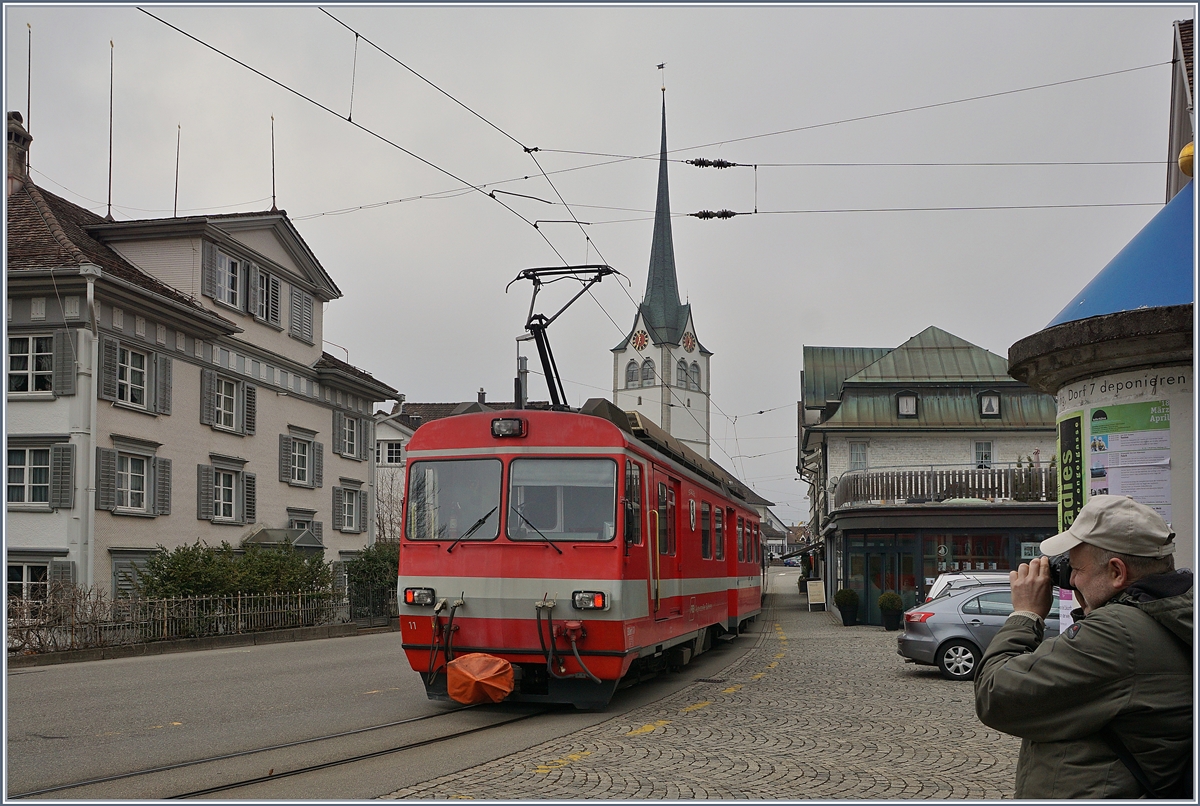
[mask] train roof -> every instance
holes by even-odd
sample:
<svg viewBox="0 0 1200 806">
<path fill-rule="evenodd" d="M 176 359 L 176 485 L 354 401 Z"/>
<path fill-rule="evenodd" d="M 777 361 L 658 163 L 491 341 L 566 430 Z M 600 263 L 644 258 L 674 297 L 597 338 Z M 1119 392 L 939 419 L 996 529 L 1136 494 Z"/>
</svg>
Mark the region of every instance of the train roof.
<svg viewBox="0 0 1200 806">
<path fill-rule="evenodd" d="M 771 506 L 771 502 L 758 495 L 713 461 L 700 455 L 640 413 L 623 411 L 605 398 L 591 398 L 581 407 L 580 412 L 605 419 L 648 446 L 676 461 L 721 487 L 728 494 L 757 506 Z"/>
</svg>

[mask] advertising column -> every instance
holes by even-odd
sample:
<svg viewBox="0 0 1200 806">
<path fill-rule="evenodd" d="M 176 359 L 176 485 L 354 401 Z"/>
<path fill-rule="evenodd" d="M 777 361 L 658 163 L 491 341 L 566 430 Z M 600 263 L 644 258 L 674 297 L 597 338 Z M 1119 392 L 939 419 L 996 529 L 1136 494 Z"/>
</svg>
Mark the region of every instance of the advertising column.
<svg viewBox="0 0 1200 806">
<path fill-rule="evenodd" d="M 1193 509 L 1194 494 L 1192 369 L 1188 367 L 1167 367 L 1102 376 L 1076 382 L 1058 392 L 1059 529 L 1068 529 L 1079 510 L 1093 494 L 1126 495 L 1156 510 L 1177 531 L 1176 567 L 1193 567 L 1195 555 Z M 1060 630 L 1069 627 L 1070 591 L 1062 591 Z"/>
</svg>

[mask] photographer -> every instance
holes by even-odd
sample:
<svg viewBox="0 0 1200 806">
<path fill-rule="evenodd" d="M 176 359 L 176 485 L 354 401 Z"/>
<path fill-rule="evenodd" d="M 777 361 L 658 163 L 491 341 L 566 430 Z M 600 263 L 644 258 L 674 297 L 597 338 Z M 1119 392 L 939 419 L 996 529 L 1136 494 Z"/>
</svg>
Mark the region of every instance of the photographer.
<svg viewBox="0 0 1200 806">
<path fill-rule="evenodd" d="M 1040 557 L 1010 573 L 1014 611 L 986 650 L 975 679 L 976 712 L 983 724 L 1023 739 L 1016 774 L 1015 798 L 1093 798 L 1190 797 L 1193 724 L 1192 673 L 1193 579 L 1191 572 L 1173 570 L 1174 534 L 1157 512 L 1124 496 L 1096 495 L 1086 503 L 1068 530 L 1040 543 L 1044 556 L 1068 554 L 1069 563 L 1055 579 L 1048 557 Z M 1063 635 L 1044 641 L 1044 624 L 1055 584 L 1074 588 L 1080 608 L 1071 613 L 1075 622 Z"/>
</svg>

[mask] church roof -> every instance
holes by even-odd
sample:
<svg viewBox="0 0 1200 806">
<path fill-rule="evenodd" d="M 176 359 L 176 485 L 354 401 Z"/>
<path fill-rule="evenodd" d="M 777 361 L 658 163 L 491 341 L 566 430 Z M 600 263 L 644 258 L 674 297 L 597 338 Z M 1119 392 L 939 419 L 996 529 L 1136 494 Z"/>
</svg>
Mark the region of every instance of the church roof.
<svg viewBox="0 0 1200 806">
<path fill-rule="evenodd" d="M 639 305 L 638 313 L 645 325 L 652 343 L 680 344 L 691 313 L 689 304 L 680 303 L 673 246 L 669 197 L 665 97 L 663 105 L 659 173 L 654 225 L 646 290 L 643 300 Z M 614 348 L 614 352 L 625 349 L 634 330 L 632 330 L 620 344 Z M 712 354 L 701 346 L 702 354 Z M 637 316 L 633 327 L 637 327 Z"/>
</svg>

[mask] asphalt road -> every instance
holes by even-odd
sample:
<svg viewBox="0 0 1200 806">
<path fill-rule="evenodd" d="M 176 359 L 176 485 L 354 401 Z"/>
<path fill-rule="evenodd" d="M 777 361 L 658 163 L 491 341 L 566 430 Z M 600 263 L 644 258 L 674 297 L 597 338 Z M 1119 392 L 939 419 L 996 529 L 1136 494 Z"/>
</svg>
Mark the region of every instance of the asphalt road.
<svg viewBox="0 0 1200 806">
<path fill-rule="evenodd" d="M 408 668 L 400 649 L 399 632 L 355 637 L 68 664 L 10 671 L 7 676 L 8 796 L 63 784 L 307 739 L 451 710 L 456 705 L 427 700 L 419 676 Z M 275 781 L 219 797 L 289 799 L 366 799 L 473 767 L 583 729 L 663 697 L 733 662 L 753 645 L 757 637 L 752 631 L 699 657 L 680 674 L 668 674 L 618 693 L 605 713 L 587 713 L 564 708 L 496 730 L 379 759 Z M 415 739 L 435 737 L 451 720 L 457 725 L 484 724 L 514 713 L 514 706 L 491 706 L 485 709 L 347 737 L 334 742 L 257 754 L 225 764 L 217 778 L 243 780 L 273 770 L 381 749 Z M 47 794 L 52 798 L 161 798 L 215 784 L 210 766 L 181 767 L 165 777 L 130 778 L 85 789 Z"/>
</svg>

